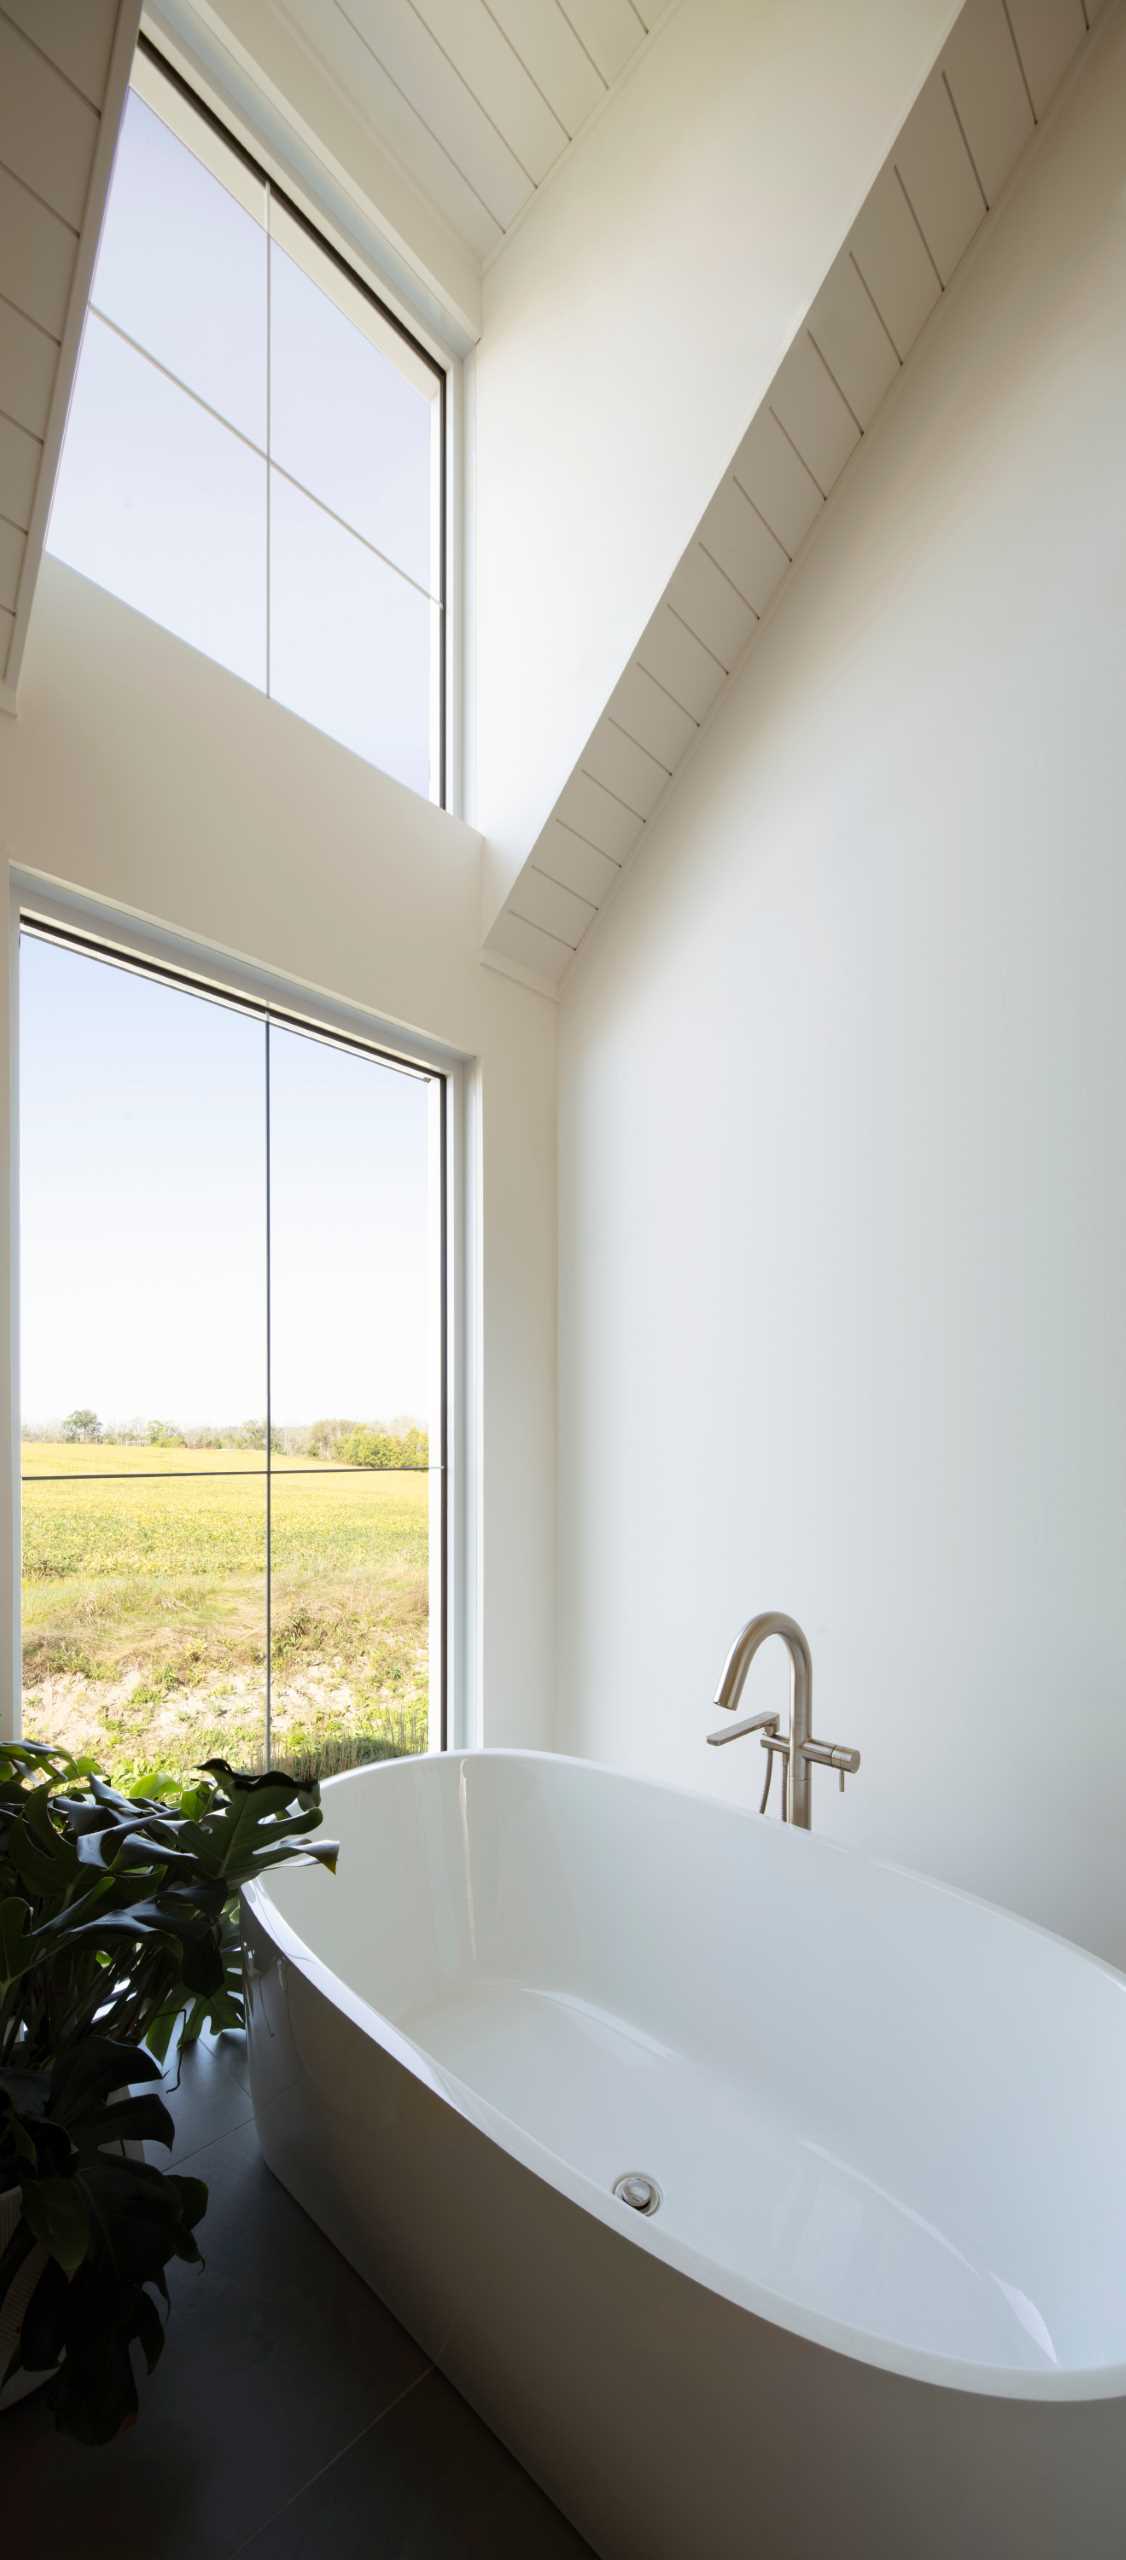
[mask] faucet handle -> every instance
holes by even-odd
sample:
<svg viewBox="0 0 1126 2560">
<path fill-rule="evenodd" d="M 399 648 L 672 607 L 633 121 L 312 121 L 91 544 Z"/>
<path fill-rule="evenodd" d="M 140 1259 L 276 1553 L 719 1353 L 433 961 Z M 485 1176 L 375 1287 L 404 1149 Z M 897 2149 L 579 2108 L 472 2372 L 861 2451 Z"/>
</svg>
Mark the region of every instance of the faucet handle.
<svg viewBox="0 0 1126 2560">
<path fill-rule="evenodd" d="M 846 1774 L 855 1774 L 860 1767 L 860 1754 L 857 1750 L 841 1746 L 834 1746 L 832 1750 L 831 1765 L 837 1771 L 839 1780 L 839 1792 L 844 1795 Z"/>
<path fill-rule="evenodd" d="M 802 1747 L 803 1755 L 808 1761 L 831 1768 L 838 1774 L 840 1793 L 844 1792 L 846 1774 L 855 1774 L 860 1766 L 861 1756 L 858 1750 L 847 1746 L 823 1743 L 811 1738 Z"/>
<path fill-rule="evenodd" d="M 759 1712 L 724 1728 L 709 1732 L 706 1738 L 711 1746 L 722 1746 L 754 1732 L 766 1734 L 776 1734 L 778 1729 L 778 1715 L 770 1712 Z"/>
</svg>

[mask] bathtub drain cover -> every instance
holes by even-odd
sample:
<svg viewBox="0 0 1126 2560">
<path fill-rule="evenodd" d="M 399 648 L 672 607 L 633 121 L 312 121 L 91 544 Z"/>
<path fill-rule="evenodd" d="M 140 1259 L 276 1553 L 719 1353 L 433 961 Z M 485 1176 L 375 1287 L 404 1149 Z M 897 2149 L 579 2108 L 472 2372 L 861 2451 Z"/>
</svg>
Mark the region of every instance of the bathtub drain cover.
<svg viewBox="0 0 1126 2560">
<path fill-rule="evenodd" d="M 646 2216 L 654 2215 L 661 2205 L 662 2195 L 658 2183 L 646 2173 L 628 2172 L 622 2174 L 614 2183 L 612 2193 L 635 2211 Z"/>
</svg>

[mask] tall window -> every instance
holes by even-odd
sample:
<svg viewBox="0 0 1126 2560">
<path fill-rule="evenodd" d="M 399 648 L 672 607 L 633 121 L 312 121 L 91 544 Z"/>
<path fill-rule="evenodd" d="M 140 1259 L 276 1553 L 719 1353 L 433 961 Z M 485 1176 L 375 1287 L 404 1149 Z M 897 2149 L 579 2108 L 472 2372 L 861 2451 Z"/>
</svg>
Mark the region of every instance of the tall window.
<svg viewBox="0 0 1126 2560">
<path fill-rule="evenodd" d="M 235 1003 L 26 929 L 21 940 L 21 1281 L 24 1732 L 94 1754 L 118 1776 L 189 1769 L 216 1752 L 247 1768 L 272 1760 L 322 1773 L 441 1741 L 443 1080 L 245 1001 Z"/>
<path fill-rule="evenodd" d="M 127 100 L 47 544 L 53 553 L 423 795 L 442 799 L 444 374 L 270 182 L 147 55 L 139 54 Z"/>
</svg>

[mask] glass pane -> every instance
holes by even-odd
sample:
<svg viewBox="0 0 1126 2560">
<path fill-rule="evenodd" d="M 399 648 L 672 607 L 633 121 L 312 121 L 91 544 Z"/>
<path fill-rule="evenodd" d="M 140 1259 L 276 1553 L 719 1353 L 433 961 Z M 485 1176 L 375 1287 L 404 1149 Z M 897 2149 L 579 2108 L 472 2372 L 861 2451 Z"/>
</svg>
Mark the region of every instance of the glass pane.
<svg viewBox="0 0 1126 2560">
<path fill-rule="evenodd" d="M 87 322 L 50 523 L 48 547 L 56 556 L 248 681 L 264 688 L 266 673 L 266 463 L 90 313 Z"/>
<path fill-rule="evenodd" d="M 139 1473 L 148 1467 L 261 1469 L 264 1464 L 265 1363 L 265 1030 L 261 1021 L 27 934 L 21 938 L 21 1352 L 25 1473 Z"/>
<path fill-rule="evenodd" d="M 272 470 L 270 545 L 270 691 L 273 697 L 425 797 L 430 792 L 433 688 L 438 608 L 310 500 Z"/>
<path fill-rule="evenodd" d="M 384 1752 L 425 1749 L 427 1743 L 430 1357 L 435 1326 L 429 1298 L 436 1276 L 430 1234 L 430 1086 L 367 1057 L 270 1025 L 273 1483 L 272 1673 L 274 1750 L 317 1753 L 325 1769 Z"/>
<path fill-rule="evenodd" d="M 321 271 L 317 282 L 274 240 L 271 244 L 271 380 L 270 445 L 272 457 L 432 595 L 437 594 L 434 530 L 434 451 L 438 414 L 437 381 L 408 353 L 397 355 L 394 334 L 310 244 L 301 251 L 303 261 Z"/>
<path fill-rule="evenodd" d="M 266 441 L 266 277 L 265 188 L 216 140 L 210 145 L 230 166 L 232 178 L 256 206 L 257 219 L 132 90 L 126 104 L 91 297 L 93 304 L 263 449 Z"/>
<path fill-rule="evenodd" d="M 311 1466 L 298 1472 L 275 1472 L 272 1483 L 272 1755 L 275 1761 L 325 1776 L 366 1761 L 424 1751 L 428 1743 L 428 1473 L 373 1468 L 333 1473 Z"/>
<path fill-rule="evenodd" d="M 355 1464 L 357 1453 L 349 1437 L 359 1429 L 426 1433 L 429 1386 L 429 1084 L 364 1055 L 270 1024 L 272 1410 L 279 1466 L 300 1455 Z M 383 1452 L 427 1463 L 422 1444 L 406 1452 Z"/>
<path fill-rule="evenodd" d="M 248 1770 L 262 1766 L 265 1740 L 265 1478 L 240 1474 L 188 1482 L 171 1466 L 164 1480 L 32 1482 L 23 1485 L 23 1732 L 92 1755 L 117 1779 L 130 1782 L 156 1767 L 185 1775 L 216 1752 Z"/>
</svg>

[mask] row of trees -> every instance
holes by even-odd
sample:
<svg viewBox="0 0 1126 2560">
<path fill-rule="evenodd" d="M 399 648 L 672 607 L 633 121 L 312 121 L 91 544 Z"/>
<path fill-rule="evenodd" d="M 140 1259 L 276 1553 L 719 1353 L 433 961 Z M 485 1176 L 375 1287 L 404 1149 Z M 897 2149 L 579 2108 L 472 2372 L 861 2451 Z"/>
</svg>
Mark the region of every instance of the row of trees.
<svg viewBox="0 0 1126 2560">
<path fill-rule="evenodd" d="M 309 1426 L 271 1426 L 269 1447 L 276 1456 L 313 1457 L 330 1464 L 381 1469 L 425 1469 L 430 1461 L 427 1430 L 407 1417 L 387 1423 L 368 1423 L 342 1417 L 321 1419 Z M 201 1451 L 227 1449 L 266 1451 L 267 1427 L 264 1418 L 230 1426 L 184 1427 L 162 1420 L 133 1420 L 124 1424 L 103 1424 L 92 1408 L 76 1408 L 59 1423 L 24 1428 L 24 1439 L 142 1447 L 175 1447 Z"/>
</svg>

